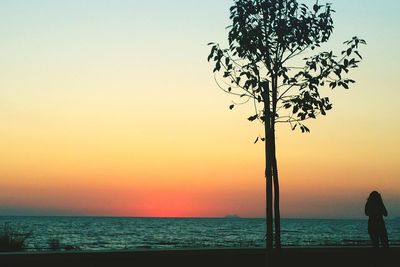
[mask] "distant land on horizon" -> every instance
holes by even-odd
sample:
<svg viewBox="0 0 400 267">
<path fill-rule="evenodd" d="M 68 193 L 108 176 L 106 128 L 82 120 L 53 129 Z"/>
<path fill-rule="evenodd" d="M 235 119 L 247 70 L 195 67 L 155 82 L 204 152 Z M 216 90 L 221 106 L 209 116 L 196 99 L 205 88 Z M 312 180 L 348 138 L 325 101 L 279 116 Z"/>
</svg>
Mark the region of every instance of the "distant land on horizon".
<svg viewBox="0 0 400 267">
<path fill-rule="evenodd" d="M 235 214 L 230 214 L 228 215 L 227 215 L 223 218 L 225 218 L 240 219 L 241 217 Z"/>
</svg>

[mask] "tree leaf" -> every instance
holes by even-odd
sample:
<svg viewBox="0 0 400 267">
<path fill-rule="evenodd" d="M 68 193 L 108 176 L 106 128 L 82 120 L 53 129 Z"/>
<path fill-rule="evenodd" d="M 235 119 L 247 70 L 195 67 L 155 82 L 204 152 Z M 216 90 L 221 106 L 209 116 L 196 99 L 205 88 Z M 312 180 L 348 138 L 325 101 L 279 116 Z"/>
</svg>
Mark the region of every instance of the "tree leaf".
<svg viewBox="0 0 400 267">
<path fill-rule="evenodd" d="M 362 56 L 360 55 L 358 51 L 354 51 L 357 56 L 361 59 L 362 59 Z"/>
<path fill-rule="evenodd" d="M 251 116 L 247 119 L 250 121 L 253 121 L 257 119 L 258 117 L 257 113 L 256 115 Z"/>
</svg>

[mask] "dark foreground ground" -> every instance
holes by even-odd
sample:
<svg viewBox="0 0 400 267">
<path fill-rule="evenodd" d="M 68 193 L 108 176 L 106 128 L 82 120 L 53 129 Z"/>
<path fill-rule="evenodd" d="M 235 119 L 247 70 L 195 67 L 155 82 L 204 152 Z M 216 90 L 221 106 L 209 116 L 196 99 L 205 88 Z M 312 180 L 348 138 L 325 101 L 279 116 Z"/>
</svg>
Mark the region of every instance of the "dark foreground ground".
<svg viewBox="0 0 400 267">
<path fill-rule="evenodd" d="M 158 266 L 189 267 L 193 266 L 212 267 L 230 266 L 228 267 L 243 266 L 280 266 L 284 267 L 309 266 L 316 266 L 321 267 L 328 266 L 359 266 L 400 267 L 400 248 L 392 248 L 385 250 L 376 250 L 369 248 L 286 248 L 278 252 L 271 253 L 266 260 L 265 251 L 260 249 L 222 249 L 151 251 L 96 252 L 65 252 L 43 253 L 0 253 L 0 267 L 38 266 L 42 267 L 53 266 L 70 266 L 75 267 L 108 266 L 112 267 L 127 266 Z"/>
</svg>

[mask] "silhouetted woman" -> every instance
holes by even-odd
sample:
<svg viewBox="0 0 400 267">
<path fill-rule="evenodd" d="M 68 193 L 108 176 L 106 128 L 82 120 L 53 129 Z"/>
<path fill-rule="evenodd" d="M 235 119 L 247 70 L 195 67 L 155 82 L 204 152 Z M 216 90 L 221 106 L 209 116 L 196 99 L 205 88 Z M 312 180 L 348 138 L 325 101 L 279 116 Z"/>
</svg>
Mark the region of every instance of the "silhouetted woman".
<svg viewBox="0 0 400 267">
<path fill-rule="evenodd" d="M 387 217 L 387 211 L 383 203 L 382 197 L 376 190 L 370 193 L 369 197 L 365 206 L 365 215 L 369 216 L 368 225 L 368 230 L 372 243 L 373 247 L 379 247 L 379 240 L 385 249 L 388 247 L 388 240 L 387 231 L 385 226 L 385 222 L 383 216 Z"/>
</svg>

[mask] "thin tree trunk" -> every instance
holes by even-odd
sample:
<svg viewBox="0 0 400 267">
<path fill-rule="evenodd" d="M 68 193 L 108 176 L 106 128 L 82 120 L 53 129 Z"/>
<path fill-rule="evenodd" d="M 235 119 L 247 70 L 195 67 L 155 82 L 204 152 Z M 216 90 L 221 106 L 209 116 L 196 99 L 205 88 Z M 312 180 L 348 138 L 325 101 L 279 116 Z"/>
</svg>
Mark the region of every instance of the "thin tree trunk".
<svg viewBox="0 0 400 267">
<path fill-rule="evenodd" d="M 271 250 L 273 247 L 273 186 L 272 167 L 270 153 L 269 153 L 271 145 L 269 139 L 270 139 L 269 135 L 266 139 L 265 143 L 266 149 L 266 167 L 265 171 L 266 183 L 266 199 L 267 211 L 266 209 L 267 216 L 266 220 L 267 226 L 267 238 L 266 242 L 267 246 L 267 250 Z M 266 129 L 266 133 L 271 132 Z"/>
<path fill-rule="evenodd" d="M 271 144 L 270 155 L 272 167 L 273 182 L 274 200 L 274 216 L 275 222 L 274 220 L 275 232 L 275 248 L 280 249 L 281 247 L 281 237 L 280 214 L 280 196 L 278 170 L 277 166 L 276 149 L 275 126 L 276 115 L 277 109 L 276 110 L 277 102 L 277 78 L 276 75 L 273 79 L 272 90 L 272 104 L 271 127 Z"/>
<path fill-rule="evenodd" d="M 271 117 L 270 106 L 269 85 L 267 82 L 264 91 L 264 120 L 265 142 L 265 167 L 266 189 L 266 248 L 267 252 L 272 250 L 273 246 L 273 190 L 272 171 L 272 167 L 270 154 L 271 144 L 270 139 L 270 135 L 269 137 L 271 127 L 270 122 L 270 115 Z"/>
<path fill-rule="evenodd" d="M 281 235 L 280 214 L 280 204 L 279 185 L 279 181 L 277 163 L 276 155 L 275 138 L 275 133 L 273 133 L 272 143 L 273 143 L 271 151 L 272 165 L 273 174 L 274 192 L 274 208 L 275 230 L 275 248 L 280 249 L 281 247 Z"/>
</svg>

